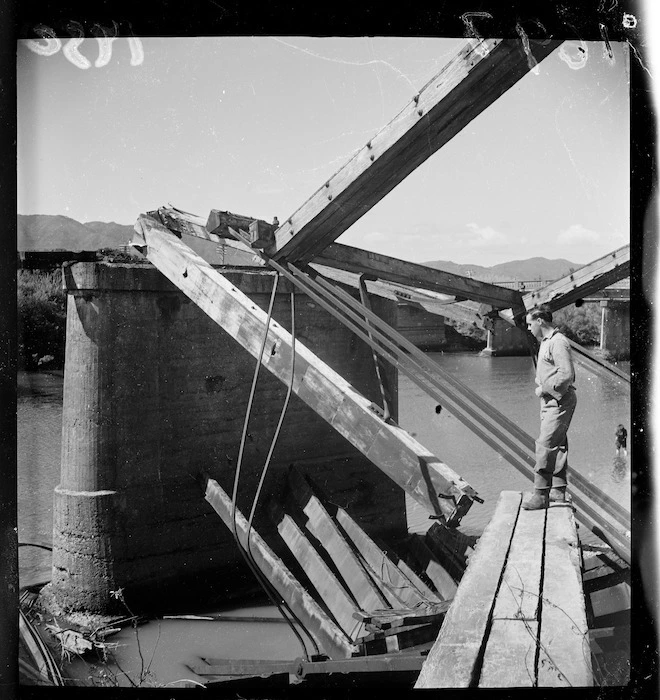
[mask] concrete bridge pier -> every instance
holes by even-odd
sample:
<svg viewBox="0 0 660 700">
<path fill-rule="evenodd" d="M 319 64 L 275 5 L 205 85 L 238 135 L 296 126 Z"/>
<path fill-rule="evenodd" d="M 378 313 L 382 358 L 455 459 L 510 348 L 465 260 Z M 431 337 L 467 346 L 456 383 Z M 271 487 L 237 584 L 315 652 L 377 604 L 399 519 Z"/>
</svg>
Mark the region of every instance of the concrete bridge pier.
<svg viewBox="0 0 660 700">
<path fill-rule="evenodd" d="M 601 310 L 601 326 L 600 349 L 609 353 L 615 360 L 626 359 L 630 356 L 630 302 L 626 300 L 605 299 L 600 302 Z"/>
<path fill-rule="evenodd" d="M 215 602 L 234 596 L 254 583 L 231 536 L 204 498 L 196 477 L 204 471 L 231 494 L 239 446 L 255 360 L 156 269 L 146 264 L 78 263 L 65 268 L 65 285 L 68 295 L 60 482 L 54 492 L 53 571 L 42 599 L 54 612 L 108 614 L 127 613 L 116 592 L 122 589 L 131 610 L 162 610 L 164 604 L 188 604 L 212 595 Z M 406 535 L 404 492 L 295 395 L 290 403 L 269 471 L 263 495 L 280 494 L 290 463 L 311 477 L 369 532 L 390 541 Z M 381 400 L 371 349 L 307 297 L 296 292 L 296 337 L 373 402 Z M 263 367 L 260 374 L 243 459 L 238 507 L 248 513 L 286 394 L 286 386 Z M 225 275 L 263 309 L 267 308 L 274 279 L 272 272 L 223 269 Z M 290 329 L 290 284 L 279 282 L 273 319 Z M 396 323 L 396 303 L 383 299 L 373 299 L 374 311 L 390 324 Z M 385 371 L 395 411 L 397 406 L 396 369 Z M 260 530 L 271 522 L 262 508 L 254 522 Z"/>
<path fill-rule="evenodd" d="M 511 325 L 503 319 L 498 317 L 494 319 L 493 329 L 487 331 L 487 345 L 479 354 L 486 357 L 499 356 L 512 356 L 525 355 L 529 354 L 529 348 L 527 340 L 526 333 L 517 327 Z"/>
</svg>

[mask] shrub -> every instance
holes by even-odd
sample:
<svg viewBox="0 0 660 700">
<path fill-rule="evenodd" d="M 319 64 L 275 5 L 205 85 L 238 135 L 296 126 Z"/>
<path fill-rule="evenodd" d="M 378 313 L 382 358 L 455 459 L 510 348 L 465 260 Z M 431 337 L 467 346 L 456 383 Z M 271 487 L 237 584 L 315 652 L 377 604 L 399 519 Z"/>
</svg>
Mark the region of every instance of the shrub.
<svg viewBox="0 0 660 700">
<path fill-rule="evenodd" d="M 553 313 L 553 320 L 559 328 L 567 337 L 582 345 L 589 346 L 599 344 L 600 340 L 601 310 L 598 304 L 587 303 L 578 308 L 573 305 L 564 308 Z"/>
<path fill-rule="evenodd" d="M 31 370 L 41 367 L 63 367 L 64 360 L 66 311 L 66 295 L 62 288 L 61 271 L 22 270 L 18 270 L 17 283 L 18 361 L 21 368 Z"/>
</svg>

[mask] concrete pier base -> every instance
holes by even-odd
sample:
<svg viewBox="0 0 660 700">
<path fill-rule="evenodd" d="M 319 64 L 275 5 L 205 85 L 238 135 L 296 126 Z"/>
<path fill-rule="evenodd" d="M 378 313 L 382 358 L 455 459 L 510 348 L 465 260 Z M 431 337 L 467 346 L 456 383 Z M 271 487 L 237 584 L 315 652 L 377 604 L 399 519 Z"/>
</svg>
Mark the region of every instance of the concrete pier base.
<svg viewBox="0 0 660 700">
<path fill-rule="evenodd" d="M 113 593 L 120 589 L 132 608 L 160 608 L 174 594 L 181 603 L 197 584 L 203 595 L 208 580 L 214 585 L 214 604 L 246 586 L 236 572 L 245 566 L 230 534 L 204 499 L 196 478 L 204 471 L 231 493 L 255 360 L 154 268 L 146 264 L 76 263 L 63 270 L 68 297 L 62 444 L 61 479 L 54 496 L 53 577 L 45 596 L 63 611 L 102 614 L 125 612 Z M 371 533 L 392 541 L 406 533 L 404 492 L 294 395 L 291 400 L 264 487 L 264 496 L 281 492 L 289 464 L 298 465 Z M 296 337 L 370 399 L 379 404 L 380 394 L 370 348 L 304 295 L 296 293 Z M 250 420 L 241 473 L 238 507 L 248 514 L 255 489 L 284 401 L 287 388 L 262 367 Z M 261 269 L 222 269 L 225 274 L 261 308 L 267 308 L 274 275 Z M 280 281 L 273 314 L 275 321 L 290 330 L 290 285 Z M 391 324 L 396 324 L 396 303 L 373 298 L 374 311 Z M 396 372 L 391 368 L 385 373 L 396 408 Z M 263 508 L 259 508 L 255 522 L 257 529 L 270 525 Z"/>
<path fill-rule="evenodd" d="M 487 345 L 479 354 L 484 357 L 501 356 L 523 356 L 529 354 L 529 347 L 525 332 L 519 328 L 508 323 L 500 318 L 494 318 L 494 329 L 487 332 Z"/>
<path fill-rule="evenodd" d="M 613 360 L 624 360 L 630 358 L 630 300 L 619 300 L 609 299 L 600 301 L 601 311 L 601 326 L 600 349 L 606 352 Z"/>
</svg>

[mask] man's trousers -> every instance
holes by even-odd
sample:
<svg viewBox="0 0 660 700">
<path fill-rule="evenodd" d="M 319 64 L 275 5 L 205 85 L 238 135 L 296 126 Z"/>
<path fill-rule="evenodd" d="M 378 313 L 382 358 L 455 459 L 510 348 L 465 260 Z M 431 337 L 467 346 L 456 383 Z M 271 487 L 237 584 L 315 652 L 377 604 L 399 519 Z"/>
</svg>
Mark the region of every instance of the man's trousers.
<svg viewBox="0 0 660 700">
<path fill-rule="evenodd" d="M 568 463 L 568 447 L 567 432 L 577 403 L 575 390 L 570 388 L 560 401 L 547 395 L 541 396 L 540 425 L 540 433 L 536 443 L 536 458 L 534 484 L 535 489 L 545 489 L 563 487 L 567 484 L 566 475 Z"/>
</svg>

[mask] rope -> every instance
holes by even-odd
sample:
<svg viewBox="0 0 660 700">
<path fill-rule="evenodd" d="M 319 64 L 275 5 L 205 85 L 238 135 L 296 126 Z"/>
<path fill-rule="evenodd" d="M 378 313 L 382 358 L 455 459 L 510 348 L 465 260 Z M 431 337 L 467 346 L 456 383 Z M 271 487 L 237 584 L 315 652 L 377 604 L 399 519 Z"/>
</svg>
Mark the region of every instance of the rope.
<svg viewBox="0 0 660 700">
<path fill-rule="evenodd" d="M 264 482 L 286 413 L 292 392 L 295 368 L 295 298 L 293 290 L 290 294 L 291 310 L 291 351 L 290 378 L 287 387 L 287 392 L 280 415 L 261 474 L 248 520 L 247 537 L 247 553 L 257 567 L 251 551 L 250 535 L 253 519 Z M 317 654 L 321 653 L 315 639 L 308 631 L 290 606 L 285 603 L 288 612 L 305 632 L 315 648 Z M 281 613 L 285 618 L 284 613 L 276 601 Z M 298 635 L 296 630 L 292 625 L 292 630 Z M 304 646 L 302 640 L 298 636 L 300 643 Z"/>
<path fill-rule="evenodd" d="M 284 612 L 281 605 L 273 591 L 271 584 L 260 569 L 249 552 L 249 546 L 250 524 L 247 533 L 247 550 L 243 547 L 238 536 L 236 515 L 237 505 L 237 496 L 247 431 L 259 372 L 267 339 L 275 297 L 280 275 L 277 272 L 270 298 L 264 334 L 256 364 L 246 410 L 235 474 L 232 495 L 232 528 L 235 541 L 246 563 L 253 573 L 273 604 L 277 607 L 281 615 L 290 627 L 300 644 L 305 658 L 309 660 L 307 649 L 298 631 Z M 287 604 L 290 613 L 304 629 L 304 627 Z M 268 458 L 269 459 L 275 445 L 271 445 Z M 255 502 L 252 509 L 251 519 L 254 513 Z M 317 651 L 316 641 L 312 640 Z"/>
</svg>

